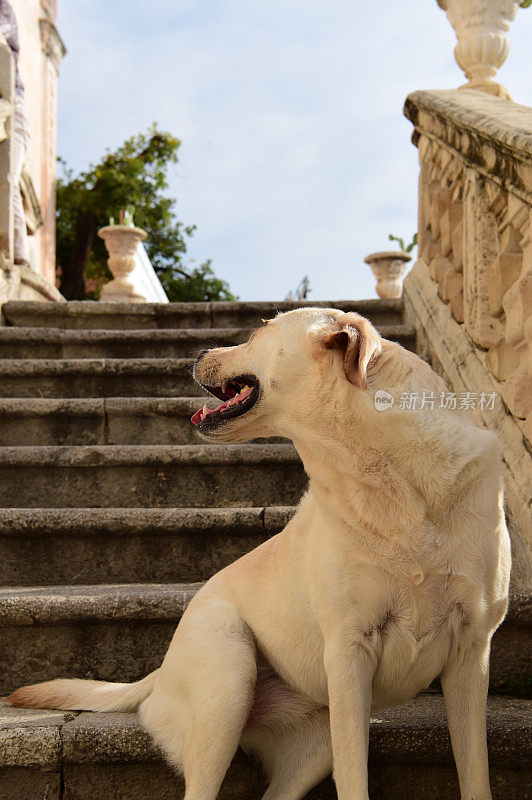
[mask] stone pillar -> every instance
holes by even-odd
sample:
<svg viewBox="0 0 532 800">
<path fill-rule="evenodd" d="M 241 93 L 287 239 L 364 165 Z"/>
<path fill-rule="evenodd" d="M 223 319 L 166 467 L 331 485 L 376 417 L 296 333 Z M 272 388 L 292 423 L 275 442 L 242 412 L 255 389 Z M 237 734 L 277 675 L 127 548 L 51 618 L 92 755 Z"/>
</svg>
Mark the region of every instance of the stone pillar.
<svg viewBox="0 0 532 800">
<path fill-rule="evenodd" d="M 468 267 L 463 273 L 463 305 L 465 329 L 476 345 L 486 350 L 497 345 L 501 341 L 503 333 L 501 322 L 490 314 L 488 275 L 499 251 L 499 236 L 497 220 L 489 203 L 485 179 L 473 168 L 466 168 L 464 178 L 463 201 L 463 227 L 462 236 L 463 258 Z"/>
<path fill-rule="evenodd" d="M 493 79 L 508 55 L 510 47 L 506 35 L 520 5 L 524 5 L 524 0 L 437 0 L 440 7 L 445 10 L 448 18 L 456 33 L 458 41 L 454 51 L 456 60 L 468 79 L 468 83 L 460 88 L 470 88 L 490 93 L 505 99 L 510 99 L 508 91 Z"/>
</svg>

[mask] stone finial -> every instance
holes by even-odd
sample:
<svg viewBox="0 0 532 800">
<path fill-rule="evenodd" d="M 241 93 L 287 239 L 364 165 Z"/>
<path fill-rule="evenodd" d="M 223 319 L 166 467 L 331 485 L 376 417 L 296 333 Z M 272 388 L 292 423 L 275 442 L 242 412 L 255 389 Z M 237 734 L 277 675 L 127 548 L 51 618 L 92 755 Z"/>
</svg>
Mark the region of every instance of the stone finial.
<svg viewBox="0 0 532 800">
<path fill-rule="evenodd" d="M 127 225 L 110 225 L 99 229 L 98 234 L 104 241 L 109 254 L 108 265 L 114 279 L 103 285 L 100 296 L 100 300 L 110 302 L 145 302 L 145 298 L 136 292 L 128 277 L 135 267 L 135 254 L 138 244 L 147 237 L 147 233 L 143 229 Z"/>
<path fill-rule="evenodd" d="M 507 90 L 500 84 L 493 80 L 498 70 L 507 58 L 510 47 L 506 36 L 511 22 L 515 17 L 518 7 L 524 5 L 525 0 L 437 0 L 439 6 L 446 11 L 447 16 L 456 33 L 458 41 L 454 51 L 456 61 L 468 79 L 468 83 L 459 88 L 470 88 L 489 93 L 505 99 L 511 99 Z"/>
<path fill-rule="evenodd" d="M 376 291 L 380 298 L 397 298 L 401 297 L 403 288 L 403 282 L 406 271 L 406 265 L 411 260 L 411 256 L 406 252 L 398 250 L 399 251 L 386 251 L 374 253 L 369 255 L 364 259 L 365 263 L 369 264 L 377 280 Z"/>
</svg>

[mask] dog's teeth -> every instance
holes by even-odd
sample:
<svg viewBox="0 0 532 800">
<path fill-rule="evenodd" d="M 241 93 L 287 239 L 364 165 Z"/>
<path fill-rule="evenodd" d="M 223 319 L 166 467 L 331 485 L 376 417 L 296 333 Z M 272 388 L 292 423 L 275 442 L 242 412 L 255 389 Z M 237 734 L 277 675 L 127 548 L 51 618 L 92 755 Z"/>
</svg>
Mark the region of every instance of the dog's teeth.
<svg viewBox="0 0 532 800">
<path fill-rule="evenodd" d="M 225 394 L 227 393 L 227 384 L 225 381 L 222 385 L 221 390 L 222 388 L 222 393 Z"/>
<path fill-rule="evenodd" d="M 209 412 L 209 410 L 206 404 L 203 406 L 202 413 L 206 416 Z"/>
</svg>

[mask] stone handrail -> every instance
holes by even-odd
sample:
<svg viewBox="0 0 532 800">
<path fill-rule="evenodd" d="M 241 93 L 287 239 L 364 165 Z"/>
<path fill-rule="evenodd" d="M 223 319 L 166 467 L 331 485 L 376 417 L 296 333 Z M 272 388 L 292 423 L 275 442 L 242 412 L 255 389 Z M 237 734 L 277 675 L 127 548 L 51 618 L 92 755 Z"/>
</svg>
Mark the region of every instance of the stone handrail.
<svg viewBox="0 0 532 800">
<path fill-rule="evenodd" d="M 420 165 L 418 241 L 419 259 L 405 282 L 405 303 L 415 305 L 415 315 L 424 319 L 428 336 L 439 339 L 437 359 L 452 383 L 458 382 L 467 391 L 480 392 L 495 388 L 500 403 L 491 416 L 486 413 L 481 421 L 494 428 L 502 439 L 503 454 L 509 473 L 507 494 L 517 531 L 513 549 L 521 550 L 522 580 L 532 564 L 532 533 L 530 529 L 530 452 L 532 440 L 532 109 L 482 92 L 469 90 L 419 91 L 408 96 L 404 112 L 414 125 L 413 142 L 418 146 Z M 447 359 L 445 348 L 455 351 Z"/>
</svg>

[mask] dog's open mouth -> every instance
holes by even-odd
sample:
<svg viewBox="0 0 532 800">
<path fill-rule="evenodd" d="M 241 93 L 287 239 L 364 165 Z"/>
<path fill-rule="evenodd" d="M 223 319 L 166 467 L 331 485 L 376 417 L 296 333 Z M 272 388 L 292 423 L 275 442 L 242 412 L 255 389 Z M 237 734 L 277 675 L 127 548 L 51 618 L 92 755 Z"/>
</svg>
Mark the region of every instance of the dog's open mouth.
<svg viewBox="0 0 532 800">
<path fill-rule="evenodd" d="M 260 383 L 254 375 L 246 375 L 226 381 L 222 386 L 212 386 L 201 384 L 208 392 L 223 402 L 213 409 L 206 404 L 191 417 L 191 421 L 195 426 L 214 427 L 224 422 L 247 413 L 256 403 L 259 397 Z"/>
</svg>

